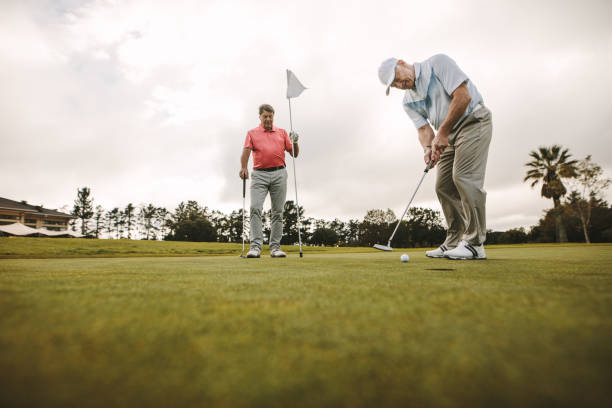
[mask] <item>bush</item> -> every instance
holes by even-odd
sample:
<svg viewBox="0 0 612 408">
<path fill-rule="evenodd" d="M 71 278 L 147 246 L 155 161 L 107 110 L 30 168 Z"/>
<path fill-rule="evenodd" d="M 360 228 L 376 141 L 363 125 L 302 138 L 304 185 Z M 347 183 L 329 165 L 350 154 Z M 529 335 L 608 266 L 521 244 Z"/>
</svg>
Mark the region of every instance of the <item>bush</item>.
<svg viewBox="0 0 612 408">
<path fill-rule="evenodd" d="M 310 241 L 312 244 L 316 245 L 333 246 L 337 244 L 339 239 L 338 234 L 334 231 L 328 228 L 318 228 L 313 234 Z"/>
<path fill-rule="evenodd" d="M 179 241 L 206 242 L 215 242 L 217 239 L 217 232 L 208 219 L 203 218 L 199 218 L 194 220 L 184 220 L 177 224 L 173 234 L 169 235 L 166 239 L 168 240 Z"/>
<path fill-rule="evenodd" d="M 517 228 L 508 230 L 504 232 L 500 235 L 498 239 L 498 243 L 503 244 L 516 244 L 529 242 L 528 241 L 529 236 L 523 227 Z"/>
</svg>

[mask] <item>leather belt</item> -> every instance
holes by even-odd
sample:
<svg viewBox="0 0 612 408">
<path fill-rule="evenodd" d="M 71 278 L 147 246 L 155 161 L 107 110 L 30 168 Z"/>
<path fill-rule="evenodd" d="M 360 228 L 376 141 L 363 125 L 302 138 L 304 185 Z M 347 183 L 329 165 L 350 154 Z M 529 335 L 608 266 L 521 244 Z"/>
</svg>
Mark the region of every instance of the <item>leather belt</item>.
<svg viewBox="0 0 612 408">
<path fill-rule="evenodd" d="M 278 170 L 283 169 L 287 166 L 283 165 L 281 166 L 266 168 L 261 168 L 253 169 L 259 171 L 264 171 L 268 172 Z"/>
</svg>

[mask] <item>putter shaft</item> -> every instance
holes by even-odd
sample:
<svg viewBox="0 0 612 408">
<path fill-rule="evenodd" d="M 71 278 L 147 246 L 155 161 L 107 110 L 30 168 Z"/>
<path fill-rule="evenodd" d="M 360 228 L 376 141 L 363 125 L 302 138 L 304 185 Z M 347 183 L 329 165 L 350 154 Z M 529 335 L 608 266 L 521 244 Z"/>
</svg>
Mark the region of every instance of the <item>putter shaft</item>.
<svg viewBox="0 0 612 408">
<path fill-rule="evenodd" d="M 388 249 L 383 248 L 382 245 L 375 245 L 374 248 L 383 250 L 388 251 L 392 251 L 391 244 L 392 240 L 400 225 L 417 192 L 425 177 L 427 173 L 433 165 L 433 161 L 431 159 L 425 169 L 422 176 L 419 181 L 402 215 L 398 221 L 394 230 L 388 241 L 387 247 Z"/>
</svg>

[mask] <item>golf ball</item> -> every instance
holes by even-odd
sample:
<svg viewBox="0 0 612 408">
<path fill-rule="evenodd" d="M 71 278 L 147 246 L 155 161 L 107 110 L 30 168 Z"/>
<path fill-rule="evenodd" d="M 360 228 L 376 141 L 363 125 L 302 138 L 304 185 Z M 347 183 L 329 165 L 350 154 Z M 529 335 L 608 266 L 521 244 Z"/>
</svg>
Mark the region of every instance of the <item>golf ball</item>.
<svg viewBox="0 0 612 408">
<path fill-rule="evenodd" d="M 409 262 L 409 256 L 406 254 L 401 255 L 401 258 L 400 258 L 402 262 Z"/>
</svg>

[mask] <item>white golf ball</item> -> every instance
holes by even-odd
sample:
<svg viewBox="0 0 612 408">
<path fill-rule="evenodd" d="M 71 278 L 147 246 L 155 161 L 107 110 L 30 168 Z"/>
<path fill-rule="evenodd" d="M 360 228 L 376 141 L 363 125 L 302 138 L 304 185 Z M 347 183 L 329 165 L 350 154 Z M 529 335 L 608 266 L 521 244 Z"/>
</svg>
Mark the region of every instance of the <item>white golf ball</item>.
<svg viewBox="0 0 612 408">
<path fill-rule="evenodd" d="M 401 258 L 400 258 L 402 262 L 409 262 L 409 256 L 406 254 L 401 255 Z"/>
</svg>

